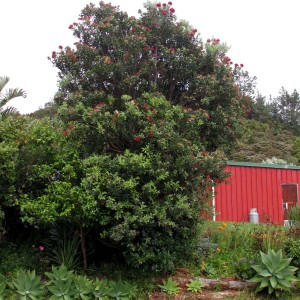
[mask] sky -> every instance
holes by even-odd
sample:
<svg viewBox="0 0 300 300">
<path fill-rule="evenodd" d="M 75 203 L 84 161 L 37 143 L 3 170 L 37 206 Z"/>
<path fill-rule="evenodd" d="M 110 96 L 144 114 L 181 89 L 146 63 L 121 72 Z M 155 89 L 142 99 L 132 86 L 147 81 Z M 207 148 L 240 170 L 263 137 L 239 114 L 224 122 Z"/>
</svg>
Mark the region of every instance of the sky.
<svg viewBox="0 0 300 300">
<path fill-rule="evenodd" d="M 234 63 L 244 64 L 244 69 L 248 71 L 251 76 L 257 76 L 257 89 L 267 99 L 271 96 L 276 97 L 283 86 L 289 93 L 296 89 L 300 91 L 299 73 L 300 67 L 300 22 L 298 4 L 299 0 L 172 0 L 178 20 L 183 19 L 188 21 L 193 27 L 197 29 L 204 41 L 210 38 L 217 38 L 226 43 L 230 48 L 228 55 Z M 7 87 L 18 87 L 24 89 L 27 93 L 27 97 L 14 99 L 8 104 L 15 107 L 23 114 L 32 112 L 44 106 L 44 104 L 51 101 L 57 89 L 57 70 L 47 58 L 54 51 L 58 51 L 58 46 L 71 46 L 76 41 L 68 27 L 71 23 L 76 22 L 82 9 L 91 2 L 96 4 L 100 1 L 83 0 L 0 0 L 0 20 L 1 36 L 0 59 L 0 76 L 10 76 L 10 81 Z M 130 15 L 138 16 L 138 10 L 143 8 L 144 0 L 112 0 L 106 1 L 118 6 Z"/>
</svg>

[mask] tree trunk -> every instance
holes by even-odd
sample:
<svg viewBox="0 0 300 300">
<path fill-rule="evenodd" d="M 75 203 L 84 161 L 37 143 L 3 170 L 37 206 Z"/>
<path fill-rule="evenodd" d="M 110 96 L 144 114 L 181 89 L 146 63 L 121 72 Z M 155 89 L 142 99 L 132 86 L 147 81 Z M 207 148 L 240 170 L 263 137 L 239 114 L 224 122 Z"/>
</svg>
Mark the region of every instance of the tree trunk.
<svg viewBox="0 0 300 300">
<path fill-rule="evenodd" d="M 86 250 L 85 235 L 84 230 L 82 225 L 80 223 L 79 227 L 80 233 L 79 231 L 80 237 L 80 241 L 82 254 L 83 260 L 83 268 L 86 269 L 87 269 L 87 257 Z"/>
</svg>

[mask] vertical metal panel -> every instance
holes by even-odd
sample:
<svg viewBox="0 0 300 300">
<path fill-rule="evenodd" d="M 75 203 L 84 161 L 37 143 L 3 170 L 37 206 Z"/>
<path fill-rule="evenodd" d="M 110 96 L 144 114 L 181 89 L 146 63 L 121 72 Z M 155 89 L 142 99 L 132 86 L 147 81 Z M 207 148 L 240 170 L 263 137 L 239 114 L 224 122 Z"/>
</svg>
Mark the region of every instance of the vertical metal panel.
<svg viewBox="0 0 300 300">
<path fill-rule="evenodd" d="M 300 184 L 300 170 L 286 169 L 256 167 L 228 165 L 227 170 L 233 174 L 228 180 L 229 184 L 221 183 L 216 189 L 216 212 L 219 212 L 215 220 L 224 221 L 243 222 L 248 221 L 250 209 L 253 208 L 257 208 L 260 217 L 260 221 L 264 222 L 269 221 L 276 223 L 283 223 L 282 196 L 282 190 L 281 185 L 287 183 Z"/>
</svg>

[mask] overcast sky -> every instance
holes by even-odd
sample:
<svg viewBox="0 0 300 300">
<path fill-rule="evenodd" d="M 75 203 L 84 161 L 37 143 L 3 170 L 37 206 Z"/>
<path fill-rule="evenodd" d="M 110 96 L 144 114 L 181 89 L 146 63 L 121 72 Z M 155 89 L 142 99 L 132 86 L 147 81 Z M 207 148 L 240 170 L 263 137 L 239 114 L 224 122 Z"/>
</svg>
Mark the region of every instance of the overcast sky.
<svg viewBox="0 0 300 300">
<path fill-rule="evenodd" d="M 265 96 L 277 96 L 282 86 L 290 92 L 296 89 L 300 91 L 299 73 L 300 69 L 300 32 L 299 0 L 176 0 L 172 0 L 178 19 L 185 19 L 201 33 L 203 40 L 213 37 L 218 38 L 230 46 L 229 55 L 234 63 L 242 63 L 251 76 L 257 76 L 258 90 Z M 74 41 L 69 25 L 78 19 L 79 14 L 86 4 L 92 2 L 96 4 L 100 1 L 70 0 L 0 0 L 0 24 L 1 32 L 0 65 L 0 76 L 9 76 L 11 79 L 8 87 L 19 87 L 25 90 L 28 95 L 26 99 L 19 98 L 9 104 L 15 106 L 22 113 L 28 113 L 36 110 L 52 99 L 57 89 L 57 71 L 47 59 L 51 54 L 53 50 L 57 50 L 59 45 L 68 46 L 73 46 Z M 118 6 L 130 15 L 138 16 L 138 9 L 143 8 L 144 0 L 113 0 L 106 1 Z"/>
</svg>

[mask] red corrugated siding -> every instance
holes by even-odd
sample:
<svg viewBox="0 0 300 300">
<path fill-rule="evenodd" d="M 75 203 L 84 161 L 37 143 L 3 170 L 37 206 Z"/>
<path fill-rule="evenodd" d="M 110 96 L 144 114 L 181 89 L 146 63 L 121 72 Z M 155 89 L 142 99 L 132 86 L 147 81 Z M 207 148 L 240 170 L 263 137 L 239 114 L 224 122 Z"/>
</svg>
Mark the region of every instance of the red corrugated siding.
<svg viewBox="0 0 300 300">
<path fill-rule="evenodd" d="M 300 170 L 268 168 L 260 167 L 238 166 L 232 166 L 228 165 L 227 170 L 233 174 L 228 180 L 228 184 L 222 183 L 216 188 L 215 195 L 215 208 L 217 215 L 215 220 L 222 221 L 245 222 L 249 221 L 249 213 L 251 208 L 257 208 L 259 215 L 260 222 L 265 222 L 270 221 L 276 223 L 283 223 L 282 194 L 282 184 L 291 183 L 300 185 Z"/>
</svg>

